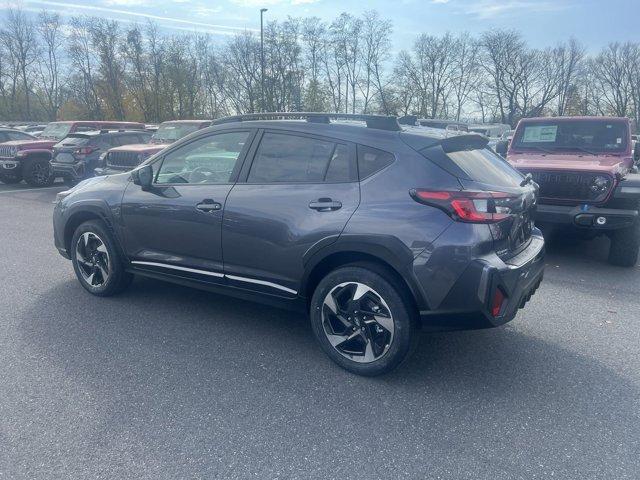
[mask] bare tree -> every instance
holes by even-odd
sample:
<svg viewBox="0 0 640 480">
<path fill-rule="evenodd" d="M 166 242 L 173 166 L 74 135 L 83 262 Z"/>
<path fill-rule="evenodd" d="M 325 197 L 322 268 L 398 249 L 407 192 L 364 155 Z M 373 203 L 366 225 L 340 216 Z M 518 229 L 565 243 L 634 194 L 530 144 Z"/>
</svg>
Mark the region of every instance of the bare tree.
<svg viewBox="0 0 640 480">
<path fill-rule="evenodd" d="M 63 26 L 60 14 L 43 11 L 38 16 L 37 30 L 42 46 L 40 58 L 37 63 L 38 71 L 38 83 L 42 92 L 39 99 L 49 120 L 56 120 L 60 108 L 63 100 L 63 88 L 65 81 L 61 72 L 61 57 L 64 45 Z"/>
<path fill-rule="evenodd" d="M 21 83 L 21 93 L 24 97 L 24 111 L 21 112 L 25 119 L 31 119 L 31 99 L 32 75 L 31 68 L 38 56 L 37 43 L 33 21 L 20 9 L 10 8 L 7 13 L 6 22 L 6 27 L 1 31 L 2 41 L 11 59 L 12 64 L 14 68 L 14 81 L 12 91 L 12 96 L 15 104 L 17 89 L 16 87 L 17 83 Z"/>
<path fill-rule="evenodd" d="M 454 105 L 455 111 L 455 119 L 459 122 L 464 105 L 468 103 L 469 98 L 473 91 L 477 90 L 482 79 L 479 62 L 479 44 L 471 37 L 465 33 L 455 40 L 454 53 L 453 75 L 451 87 L 455 101 Z"/>
<path fill-rule="evenodd" d="M 576 89 L 576 84 L 583 65 L 582 65 L 585 52 L 584 48 L 576 39 L 572 38 L 565 44 L 561 44 L 555 48 L 554 57 L 556 58 L 555 67 L 557 70 L 559 79 L 558 94 L 558 102 L 557 113 L 560 117 L 567 112 L 572 96 Z"/>
<path fill-rule="evenodd" d="M 89 33 L 93 20 L 85 18 L 72 18 L 70 22 L 70 29 L 69 44 L 68 51 L 75 74 L 72 78 L 72 86 L 75 90 L 75 98 L 84 105 L 88 117 L 100 120 L 103 116 L 103 111 L 98 92 L 95 70 L 96 59 L 91 46 L 91 37 Z"/>
<path fill-rule="evenodd" d="M 392 23 L 388 20 L 382 20 L 376 11 L 367 11 L 363 14 L 362 23 L 362 56 L 363 68 L 365 72 L 364 77 L 360 83 L 360 89 L 363 99 L 362 111 L 367 114 L 373 94 L 378 96 L 381 109 L 384 113 L 389 113 L 389 106 L 386 97 L 386 86 L 383 80 L 383 65 L 389 59 L 391 44 Z"/>
</svg>

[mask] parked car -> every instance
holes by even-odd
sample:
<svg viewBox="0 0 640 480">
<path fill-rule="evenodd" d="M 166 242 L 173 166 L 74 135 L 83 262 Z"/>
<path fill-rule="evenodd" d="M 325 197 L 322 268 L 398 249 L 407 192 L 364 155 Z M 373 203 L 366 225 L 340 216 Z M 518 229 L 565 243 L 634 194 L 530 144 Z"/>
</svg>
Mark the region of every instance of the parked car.
<svg viewBox="0 0 640 480">
<path fill-rule="evenodd" d="M 0 127 L 0 143 L 12 141 L 28 141 L 35 140 L 36 137 L 25 132 L 11 128 Z M 6 167 L 0 163 L 0 183 L 11 184 L 20 182 L 23 179 L 17 170 L 17 165 L 12 165 L 10 164 Z M 0 145 L 0 155 L 2 151 Z M 0 162 L 3 160 L 0 156 Z"/>
<path fill-rule="evenodd" d="M 441 129 L 456 131 L 461 131 L 468 132 L 468 127 L 467 123 L 444 119 L 433 119 L 418 119 L 418 124 L 422 126 L 434 128 Z"/>
<path fill-rule="evenodd" d="M 94 176 L 94 171 L 98 166 L 103 166 L 104 154 L 111 147 L 148 142 L 151 137 L 149 132 L 142 130 L 101 130 L 97 131 L 70 134 L 64 139 L 52 147 L 51 173 L 55 177 L 62 177 L 67 185 L 74 185 L 84 179 Z"/>
<path fill-rule="evenodd" d="M 131 170 L 151 156 L 162 150 L 175 141 L 196 131 L 208 127 L 212 121 L 204 120 L 176 120 L 172 121 L 163 122 L 153 134 L 150 141 L 147 143 L 136 144 L 113 148 L 108 151 L 104 158 L 105 167 L 97 170 L 95 175 L 103 175 L 121 172 Z"/>
<path fill-rule="evenodd" d="M 133 122 L 105 121 L 66 121 L 49 123 L 38 138 L 10 141 L 0 144 L 0 180 L 6 183 L 16 183 L 23 179 L 29 184 L 35 187 L 41 187 L 51 185 L 54 180 L 50 170 L 51 151 L 53 146 L 72 133 L 102 129 L 144 129 L 144 124 Z"/>
<path fill-rule="evenodd" d="M 535 189 L 523 175 L 485 148 L 487 139 L 476 134 L 447 137 L 419 127 L 401 127 L 394 117 L 326 114 L 254 114 L 218 120 L 215 125 L 180 140 L 129 173 L 92 178 L 59 195 L 53 213 L 55 245 L 62 255 L 71 260 L 81 286 L 95 296 L 110 296 L 126 288 L 136 274 L 308 311 L 314 332 L 325 353 L 340 366 L 361 375 L 378 375 L 402 363 L 416 342 L 420 319 L 432 329 L 484 328 L 501 325 L 513 319 L 541 283 L 544 265 L 544 240 L 530 219 L 535 207 Z M 364 125 L 329 121 L 342 118 L 364 120 Z M 284 121 L 271 118 L 295 118 L 309 121 Z"/>
<path fill-rule="evenodd" d="M 532 118 L 520 120 L 508 151 L 507 160 L 520 171 L 531 176 L 540 188 L 540 198 L 535 222 L 546 228 L 577 233 L 587 238 L 603 235 L 610 237 L 609 263 L 630 267 L 637 263 L 640 246 L 640 175 L 630 173 L 633 163 L 631 144 L 630 121 L 626 118 L 596 117 L 557 117 L 553 118 Z"/>
</svg>

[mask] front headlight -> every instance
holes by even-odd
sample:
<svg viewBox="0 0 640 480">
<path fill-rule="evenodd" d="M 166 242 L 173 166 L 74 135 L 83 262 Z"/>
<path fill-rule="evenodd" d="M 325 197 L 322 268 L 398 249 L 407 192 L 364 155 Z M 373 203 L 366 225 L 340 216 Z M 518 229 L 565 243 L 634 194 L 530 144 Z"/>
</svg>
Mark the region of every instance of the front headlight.
<svg viewBox="0 0 640 480">
<path fill-rule="evenodd" d="M 589 187 L 592 198 L 596 198 L 601 196 L 607 193 L 611 185 L 611 180 L 609 177 L 598 175 L 593 178 Z"/>
</svg>

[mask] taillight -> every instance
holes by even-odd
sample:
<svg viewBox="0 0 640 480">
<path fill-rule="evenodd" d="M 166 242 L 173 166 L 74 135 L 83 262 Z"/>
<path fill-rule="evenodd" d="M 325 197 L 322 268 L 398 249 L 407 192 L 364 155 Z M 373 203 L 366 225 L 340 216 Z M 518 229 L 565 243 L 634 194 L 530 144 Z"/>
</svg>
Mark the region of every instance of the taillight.
<svg viewBox="0 0 640 480">
<path fill-rule="evenodd" d="M 74 154 L 86 155 L 90 154 L 98 148 L 94 147 L 82 147 L 75 150 L 74 149 Z"/>
<path fill-rule="evenodd" d="M 496 223 L 509 217 L 512 213 L 512 203 L 519 200 L 519 196 L 501 192 L 479 191 L 436 191 L 420 189 L 414 189 L 409 192 L 414 200 L 443 210 L 456 220 L 473 223 Z"/>
</svg>

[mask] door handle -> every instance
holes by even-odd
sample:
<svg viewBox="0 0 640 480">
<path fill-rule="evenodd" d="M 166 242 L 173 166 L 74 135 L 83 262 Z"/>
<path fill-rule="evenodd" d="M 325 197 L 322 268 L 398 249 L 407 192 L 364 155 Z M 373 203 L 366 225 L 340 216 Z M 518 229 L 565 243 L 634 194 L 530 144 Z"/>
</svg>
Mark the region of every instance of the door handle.
<svg viewBox="0 0 640 480">
<path fill-rule="evenodd" d="M 334 201 L 330 198 L 320 198 L 319 200 L 313 201 L 309 203 L 309 208 L 322 212 L 329 211 L 334 211 L 339 209 L 342 207 L 342 203 L 339 201 Z"/>
<path fill-rule="evenodd" d="M 208 212 L 213 212 L 221 210 L 222 206 L 220 203 L 216 202 L 211 199 L 204 199 L 202 202 L 196 205 L 196 209 L 200 211 L 210 213 Z"/>
</svg>

